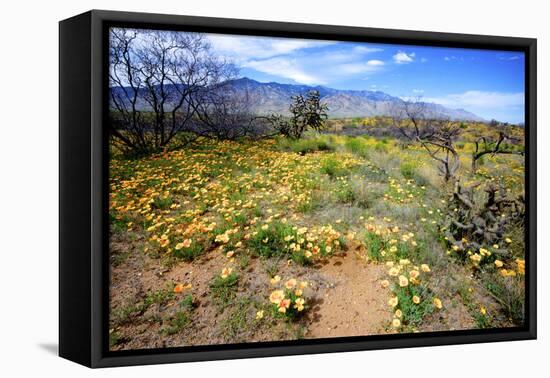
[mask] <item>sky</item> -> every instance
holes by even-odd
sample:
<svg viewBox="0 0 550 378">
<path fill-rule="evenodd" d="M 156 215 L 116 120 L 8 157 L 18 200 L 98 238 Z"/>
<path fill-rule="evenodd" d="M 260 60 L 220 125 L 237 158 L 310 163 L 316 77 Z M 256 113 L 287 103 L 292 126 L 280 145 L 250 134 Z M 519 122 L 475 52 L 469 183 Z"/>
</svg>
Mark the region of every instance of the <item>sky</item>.
<svg viewBox="0 0 550 378">
<path fill-rule="evenodd" d="M 468 110 L 488 120 L 495 119 L 504 122 L 519 123 L 524 121 L 525 84 L 524 80 L 525 58 L 522 52 L 514 52 L 386 44 L 382 44 L 261 37 L 208 34 L 208 38 L 215 53 L 231 59 L 240 70 L 240 76 L 263 82 L 275 82 L 293 84 L 320 85 L 336 89 L 377 90 L 405 99 L 420 98 L 425 101 L 438 103 L 451 108 Z"/>
</svg>

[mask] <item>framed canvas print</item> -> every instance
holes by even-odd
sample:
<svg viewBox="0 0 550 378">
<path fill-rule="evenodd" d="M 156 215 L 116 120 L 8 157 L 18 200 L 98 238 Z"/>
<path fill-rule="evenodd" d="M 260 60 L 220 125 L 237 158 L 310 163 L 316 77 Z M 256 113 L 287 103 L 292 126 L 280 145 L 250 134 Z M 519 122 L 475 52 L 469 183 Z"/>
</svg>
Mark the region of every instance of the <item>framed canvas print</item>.
<svg viewBox="0 0 550 378">
<path fill-rule="evenodd" d="M 91 367 L 98 367 L 528 339 L 536 338 L 536 152 L 536 40 L 532 39 L 102 11 L 92 11 L 60 22 L 60 356 Z"/>
</svg>

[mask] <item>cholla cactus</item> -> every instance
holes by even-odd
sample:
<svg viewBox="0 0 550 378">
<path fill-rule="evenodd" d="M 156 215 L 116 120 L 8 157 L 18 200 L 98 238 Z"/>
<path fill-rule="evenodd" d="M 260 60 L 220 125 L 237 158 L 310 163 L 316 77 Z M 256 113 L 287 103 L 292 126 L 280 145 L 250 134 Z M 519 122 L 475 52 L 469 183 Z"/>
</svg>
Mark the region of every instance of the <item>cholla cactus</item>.
<svg viewBox="0 0 550 378">
<path fill-rule="evenodd" d="M 513 222 L 520 222 L 524 219 L 525 211 L 525 205 L 523 196 L 511 199 L 504 189 L 492 183 L 486 185 L 484 189 L 485 194 L 483 203 L 475 198 L 474 193 L 482 184 L 476 183 L 466 188 L 457 181 L 448 206 L 445 220 L 442 230 L 447 240 L 455 249 L 462 250 L 472 249 L 477 250 L 487 245 L 493 245 L 503 238 L 506 225 Z M 509 252 L 501 248 L 497 253 L 505 255 Z"/>
</svg>

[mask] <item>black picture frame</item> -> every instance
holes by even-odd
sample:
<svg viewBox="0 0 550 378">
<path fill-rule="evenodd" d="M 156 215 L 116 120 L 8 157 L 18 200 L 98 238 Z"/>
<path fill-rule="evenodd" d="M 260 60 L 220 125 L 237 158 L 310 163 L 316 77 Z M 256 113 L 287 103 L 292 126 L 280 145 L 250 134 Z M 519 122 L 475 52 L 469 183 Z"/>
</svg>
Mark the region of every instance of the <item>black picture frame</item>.
<svg viewBox="0 0 550 378">
<path fill-rule="evenodd" d="M 536 295 L 536 39 L 351 27 L 167 15 L 93 10 L 60 22 L 59 85 L 60 190 L 59 261 L 59 356 L 90 367 L 102 367 L 304 354 L 519 340 L 535 339 L 537 334 Z M 525 52 L 526 105 L 525 109 L 526 171 L 526 302 L 524 327 L 483 330 L 453 331 L 278 342 L 200 346 L 111 352 L 108 347 L 108 294 L 109 278 L 107 198 L 108 157 L 106 124 L 107 94 L 107 31 L 109 26 L 122 26 L 237 34 L 292 37 L 310 39 L 375 42 L 515 51 Z"/>
</svg>

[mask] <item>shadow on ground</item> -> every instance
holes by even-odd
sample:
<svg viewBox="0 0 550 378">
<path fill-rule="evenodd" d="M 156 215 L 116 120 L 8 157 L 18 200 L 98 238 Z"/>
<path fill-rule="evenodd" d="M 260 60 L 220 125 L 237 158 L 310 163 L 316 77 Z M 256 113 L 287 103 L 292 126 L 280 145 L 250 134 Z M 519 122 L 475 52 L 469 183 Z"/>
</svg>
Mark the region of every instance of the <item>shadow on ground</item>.
<svg viewBox="0 0 550 378">
<path fill-rule="evenodd" d="M 57 343 L 41 343 L 37 346 L 41 349 L 49 353 L 57 356 L 59 348 Z"/>
</svg>

